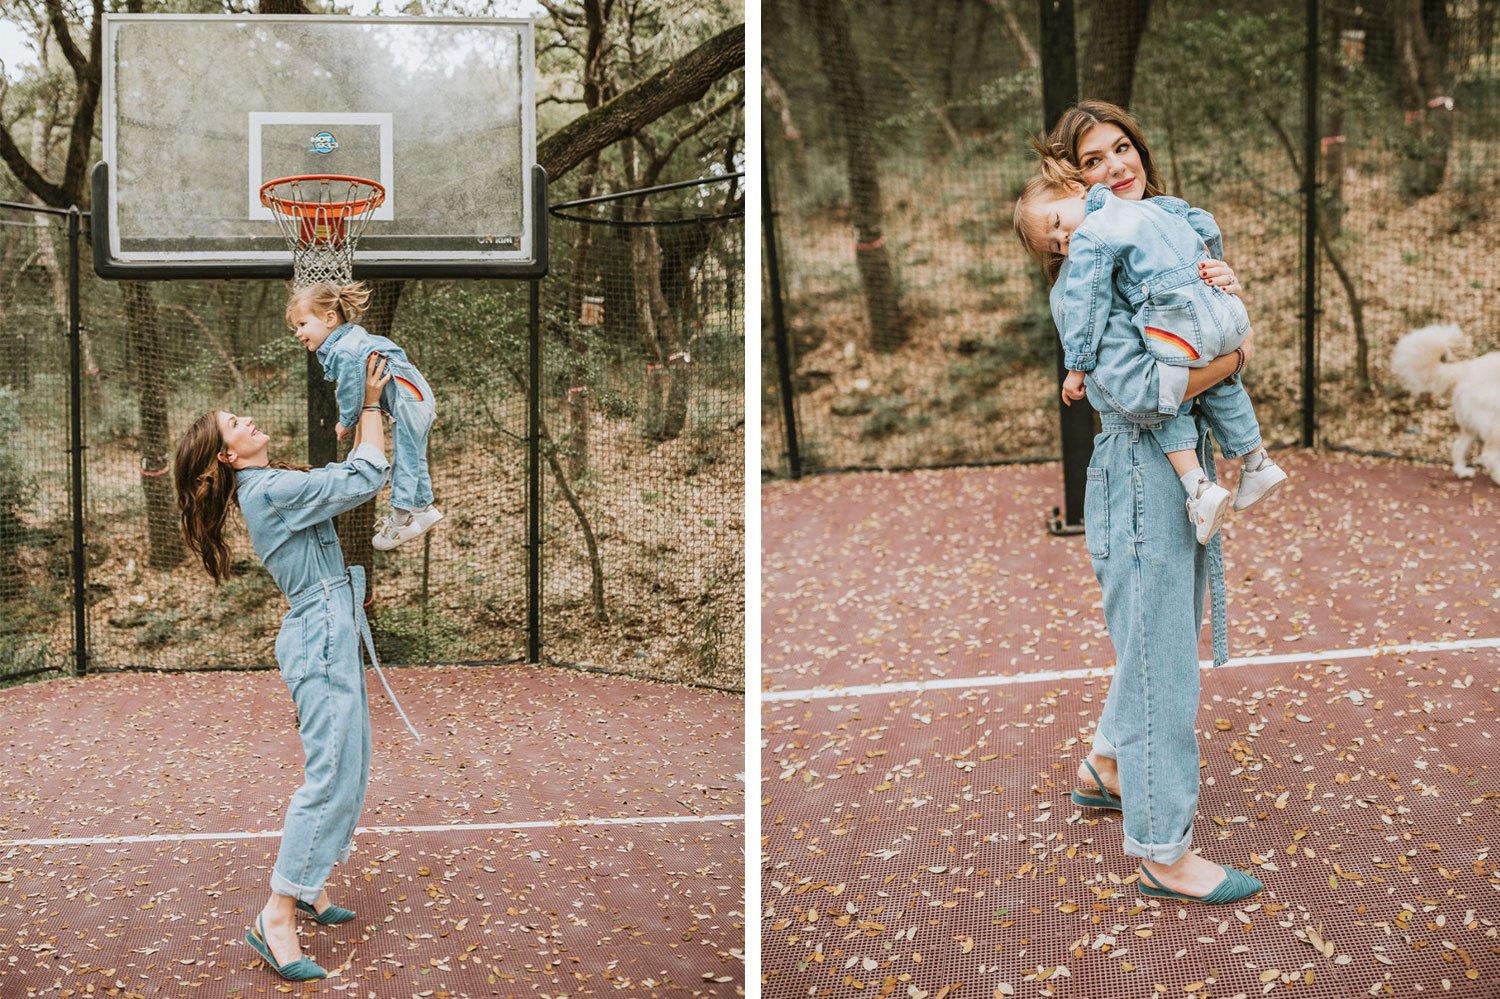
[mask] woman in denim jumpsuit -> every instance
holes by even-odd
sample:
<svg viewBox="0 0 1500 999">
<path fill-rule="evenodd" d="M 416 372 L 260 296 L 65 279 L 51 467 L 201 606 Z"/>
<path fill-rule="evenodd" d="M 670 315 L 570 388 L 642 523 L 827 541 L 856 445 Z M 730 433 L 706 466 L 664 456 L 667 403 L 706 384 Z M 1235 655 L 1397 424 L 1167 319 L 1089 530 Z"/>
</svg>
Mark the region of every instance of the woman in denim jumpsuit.
<svg viewBox="0 0 1500 999">
<path fill-rule="evenodd" d="M 1111 307 L 1099 338 L 1096 368 L 1086 379 L 1087 399 L 1100 414 L 1101 428 L 1087 473 L 1085 519 L 1088 551 L 1102 591 L 1106 624 L 1117 654 L 1115 671 L 1089 756 L 1078 772 L 1081 779 L 1095 775 L 1100 790 L 1082 795 L 1090 803 L 1124 812 L 1123 853 L 1141 859 L 1141 890 L 1146 894 L 1227 904 L 1255 893 L 1263 886 L 1245 873 L 1213 863 L 1192 852 L 1192 827 L 1197 807 L 1199 759 L 1195 722 L 1199 707 L 1198 642 L 1206 593 L 1213 582 L 1215 660 L 1225 658 L 1223 577 L 1217 539 L 1207 548 L 1198 544 L 1190 524 L 1180 513 L 1182 484 L 1152 433 L 1170 421 L 1173 406 L 1163 406 L 1162 364 L 1148 353 L 1134 325 L 1131 304 L 1119 298 Z M 1105 183 L 1117 197 L 1134 200 L 1163 193 L 1137 126 L 1122 108 L 1089 100 L 1068 110 L 1050 135 L 1046 152 L 1080 171 L 1086 184 Z M 1192 414 L 1191 399 L 1233 374 L 1240 360 L 1233 352 L 1189 371 L 1175 413 Z M 1239 287 L 1228 268 L 1216 259 L 1200 265 L 1202 279 L 1238 294 Z M 1214 468 L 1205 422 L 1198 420 L 1192 441 L 1171 442 L 1196 446 L 1205 473 Z"/>
<path fill-rule="evenodd" d="M 322 968 L 300 954 L 293 914 L 300 908 L 327 925 L 352 919 L 355 914 L 330 904 L 324 886 L 334 864 L 346 862 L 365 797 L 371 758 L 371 734 L 360 640 L 375 658 L 363 612 L 364 567 L 346 567 L 332 518 L 373 498 L 384 483 L 389 465 L 383 453 L 384 421 L 377 402 L 390 377 L 383 363 L 371 357 L 365 380 L 366 407 L 358 420 L 362 440 L 345 461 L 309 471 L 271 463 L 266 455 L 269 438 L 247 417 L 216 410 L 201 417 L 182 438 L 174 465 L 184 537 L 217 582 L 228 576 L 229 551 L 221 530 L 232 504 L 241 507 L 254 550 L 290 603 L 275 644 L 276 659 L 297 708 L 306 763 L 304 780 L 287 807 L 279 853 L 271 874 L 271 897 L 246 937 L 254 948 L 274 959 L 273 969 L 292 981 L 326 977 Z"/>
</svg>

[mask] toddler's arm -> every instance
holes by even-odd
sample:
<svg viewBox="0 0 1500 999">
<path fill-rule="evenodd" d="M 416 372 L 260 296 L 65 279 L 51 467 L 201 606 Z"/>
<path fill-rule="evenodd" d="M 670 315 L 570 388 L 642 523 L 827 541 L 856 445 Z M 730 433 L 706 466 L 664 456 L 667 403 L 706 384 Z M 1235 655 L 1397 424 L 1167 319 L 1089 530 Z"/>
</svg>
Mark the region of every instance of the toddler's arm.
<svg viewBox="0 0 1500 999">
<path fill-rule="evenodd" d="M 1065 366 L 1069 371 L 1088 372 L 1094 370 L 1099 341 L 1108 318 L 1113 297 L 1113 252 L 1087 232 L 1074 231 L 1069 243 L 1063 288 L 1055 317 L 1062 339 Z"/>
</svg>

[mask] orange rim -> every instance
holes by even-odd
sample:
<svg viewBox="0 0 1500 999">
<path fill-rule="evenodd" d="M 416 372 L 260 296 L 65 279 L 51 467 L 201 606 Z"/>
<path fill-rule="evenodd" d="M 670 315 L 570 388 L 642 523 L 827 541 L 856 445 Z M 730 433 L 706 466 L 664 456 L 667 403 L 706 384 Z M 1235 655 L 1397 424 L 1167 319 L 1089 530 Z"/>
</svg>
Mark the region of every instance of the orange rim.
<svg viewBox="0 0 1500 999">
<path fill-rule="evenodd" d="M 386 196 L 383 185 L 365 178 L 342 175 L 299 175 L 280 178 L 263 184 L 260 189 L 260 200 L 264 205 L 289 216 L 333 218 L 342 218 L 361 214 L 381 204 Z M 279 185 L 300 183 L 302 182 L 341 182 L 368 186 L 373 192 L 370 196 L 349 201 L 327 202 L 296 200 L 276 195 L 272 190 Z"/>
</svg>

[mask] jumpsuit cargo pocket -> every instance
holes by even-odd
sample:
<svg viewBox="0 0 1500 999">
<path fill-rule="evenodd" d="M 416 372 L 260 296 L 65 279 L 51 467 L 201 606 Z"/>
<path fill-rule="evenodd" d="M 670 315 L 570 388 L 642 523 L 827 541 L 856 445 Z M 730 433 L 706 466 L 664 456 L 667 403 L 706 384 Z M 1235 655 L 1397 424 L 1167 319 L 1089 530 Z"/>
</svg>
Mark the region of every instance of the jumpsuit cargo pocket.
<svg viewBox="0 0 1500 999">
<path fill-rule="evenodd" d="M 1088 552 L 1092 558 L 1107 558 L 1109 553 L 1109 537 L 1110 525 L 1106 470 L 1101 467 L 1087 467 L 1087 473 L 1084 513 L 1085 532 Z"/>
<path fill-rule="evenodd" d="M 303 619 L 299 617 L 289 617 L 284 620 L 275 642 L 275 655 L 284 681 L 290 685 L 301 679 L 307 672 L 308 658 L 304 651 L 304 632 Z"/>
</svg>

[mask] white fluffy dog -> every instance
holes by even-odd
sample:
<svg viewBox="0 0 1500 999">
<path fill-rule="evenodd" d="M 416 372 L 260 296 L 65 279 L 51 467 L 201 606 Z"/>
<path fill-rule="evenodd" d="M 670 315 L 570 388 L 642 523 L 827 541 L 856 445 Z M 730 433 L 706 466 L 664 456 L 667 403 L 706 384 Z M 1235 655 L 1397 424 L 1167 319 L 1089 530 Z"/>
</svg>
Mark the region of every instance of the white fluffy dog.
<svg viewBox="0 0 1500 999">
<path fill-rule="evenodd" d="M 1488 353 L 1472 360 L 1453 361 L 1455 351 L 1472 349 L 1472 341 L 1455 325 L 1433 325 L 1410 332 L 1399 340 L 1392 353 L 1392 369 L 1399 379 L 1413 393 L 1429 393 L 1439 398 L 1451 391 L 1453 415 L 1460 431 L 1452 445 L 1451 454 L 1454 474 L 1461 478 L 1472 478 L 1476 471 L 1466 463 L 1468 453 L 1476 438 L 1482 442 L 1478 461 L 1500 485 L 1500 351 Z"/>
</svg>

